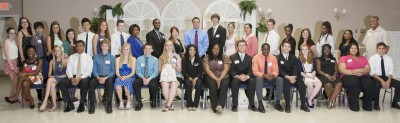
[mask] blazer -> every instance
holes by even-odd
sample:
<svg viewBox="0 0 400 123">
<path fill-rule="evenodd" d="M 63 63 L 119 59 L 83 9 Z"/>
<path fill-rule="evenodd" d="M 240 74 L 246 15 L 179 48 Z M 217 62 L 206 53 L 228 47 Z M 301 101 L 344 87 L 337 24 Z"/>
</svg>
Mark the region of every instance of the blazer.
<svg viewBox="0 0 400 123">
<path fill-rule="evenodd" d="M 242 62 L 240 58 L 240 57 L 238 52 L 230 56 L 230 58 L 232 62 L 230 66 L 229 75 L 230 73 L 231 77 L 235 77 L 237 75 L 244 74 L 249 76 L 250 78 L 254 76 L 253 72 L 252 71 L 252 57 L 247 54 L 246 53 Z"/>
<path fill-rule="evenodd" d="M 298 59 L 298 67 L 297 65 L 298 70 L 298 74 L 297 79 L 299 80 L 303 80 L 303 77 L 301 76 L 301 72 L 304 72 L 303 66 L 301 61 L 302 60 Z M 315 71 L 316 73 L 316 77 L 317 75 L 317 68 L 316 61 L 317 60 L 313 59 L 313 64 L 312 62 L 313 66 L 312 71 Z"/>
<path fill-rule="evenodd" d="M 142 47 L 144 45 L 140 39 L 138 40 L 132 35 L 128 38 L 127 43 L 129 43 L 131 47 L 131 52 L 132 56 L 136 58 L 136 59 L 141 56 L 145 54 L 144 53 Z"/>
<path fill-rule="evenodd" d="M 297 65 L 298 67 L 297 57 L 289 53 L 288 60 L 285 59 L 283 55 L 284 54 L 280 54 L 277 56 L 279 71 L 279 76 L 283 78 L 285 78 L 286 75 L 293 76 L 298 76 L 298 69 Z"/>
<path fill-rule="evenodd" d="M 202 79 L 201 78 L 203 74 L 203 72 L 202 59 L 200 57 L 196 57 L 193 64 L 191 62 L 189 59 L 189 58 L 184 57 L 183 59 L 182 57 L 182 73 L 185 79 L 189 79 L 189 77 L 196 78 L 194 77 L 198 77 L 198 79 Z"/>
<path fill-rule="evenodd" d="M 146 34 L 146 41 L 151 44 L 152 44 L 153 48 L 152 56 L 157 57 L 155 58 L 159 58 L 163 51 L 164 44 L 165 40 L 165 37 L 163 33 L 159 31 L 160 35 L 160 38 L 158 38 L 158 36 L 155 30 L 153 28 L 153 30 Z M 161 37 L 161 41 L 160 39 Z"/>
<path fill-rule="evenodd" d="M 225 28 L 220 25 L 219 24 L 216 31 L 214 36 L 214 32 L 213 27 L 209 28 L 207 32 L 209 40 L 209 47 L 207 53 L 211 53 L 212 49 L 211 47 L 215 44 L 217 43 L 222 47 L 226 46 L 225 45 L 227 32 Z"/>
</svg>

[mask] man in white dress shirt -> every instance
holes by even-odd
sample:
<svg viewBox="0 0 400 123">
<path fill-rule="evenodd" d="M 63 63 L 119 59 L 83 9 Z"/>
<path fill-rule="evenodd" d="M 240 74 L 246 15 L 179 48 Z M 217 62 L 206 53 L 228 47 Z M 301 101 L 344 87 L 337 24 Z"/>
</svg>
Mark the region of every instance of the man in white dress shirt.
<svg viewBox="0 0 400 123">
<path fill-rule="evenodd" d="M 366 49 L 366 51 L 365 56 L 368 58 L 375 54 L 376 52 L 376 44 L 379 42 L 383 42 L 387 45 L 387 37 L 386 30 L 379 25 L 379 18 L 376 16 L 372 16 L 370 19 L 370 23 L 371 29 L 368 30 L 366 34 L 362 43 L 363 44 L 365 45 Z M 385 52 L 386 54 L 389 49 L 389 46 L 388 45 Z"/>
<path fill-rule="evenodd" d="M 280 38 L 278 33 L 274 30 L 275 22 L 275 20 L 273 19 L 269 19 L 267 22 L 268 33 L 265 35 L 264 39 L 265 43 L 267 43 L 271 46 L 270 53 L 275 56 L 279 54 L 279 50 L 278 52 L 279 46 L 279 42 Z"/>
<path fill-rule="evenodd" d="M 90 31 L 91 25 L 91 23 L 89 19 L 87 18 L 83 18 L 81 22 L 82 27 L 84 31 L 85 32 L 80 33 L 77 37 L 77 40 L 82 40 L 85 44 L 84 54 L 85 53 L 92 57 L 93 57 L 92 42 L 94 35 L 95 34 Z"/>
<path fill-rule="evenodd" d="M 126 43 L 128 38 L 129 38 L 129 34 L 125 33 L 124 30 L 125 24 L 123 20 L 118 20 L 116 25 L 117 27 L 117 31 L 113 34 L 111 36 L 111 54 L 114 56 L 119 56 L 120 54 L 121 46 L 124 44 L 122 43 Z"/>
<path fill-rule="evenodd" d="M 68 112 L 75 109 L 75 108 L 72 101 L 71 100 L 68 88 L 74 86 L 78 86 L 80 89 L 80 97 L 81 97 L 79 106 L 77 112 L 79 113 L 84 111 L 85 110 L 84 105 L 86 101 L 87 94 L 89 86 L 89 83 L 92 72 L 93 64 L 92 57 L 85 53 L 84 51 L 85 45 L 84 41 L 80 40 L 78 40 L 76 44 L 76 50 L 78 52 L 74 54 L 69 57 L 67 65 L 66 74 L 68 78 L 69 79 L 64 79 L 59 82 L 59 87 L 62 93 L 64 100 L 67 105 L 64 110 L 64 112 Z"/>
<path fill-rule="evenodd" d="M 393 67 L 394 69 L 392 58 L 385 54 L 387 46 L 384 42 L 379 42 L 376 46 L 376 54 L 371 56 L 369 59 L 369 64 L 371 68 L 370 75 L 372 76 L 376 86 L 375 87 L 375 92 L 373 97 L 374 103 L 374 109 L 376 110 L 380 110 L 379 103 L 379 96 L 381 87 L 385 89 L 389 89 L 390 87 L 394 87 L 395 89 L 393 101 L 391 104 L 392 109 L 393 108 L 400 109 L 400 105 L 396 102 L 398 102 L 400 98 L 400 83 L 397 79 L 393 79 Z"/>
</svg>

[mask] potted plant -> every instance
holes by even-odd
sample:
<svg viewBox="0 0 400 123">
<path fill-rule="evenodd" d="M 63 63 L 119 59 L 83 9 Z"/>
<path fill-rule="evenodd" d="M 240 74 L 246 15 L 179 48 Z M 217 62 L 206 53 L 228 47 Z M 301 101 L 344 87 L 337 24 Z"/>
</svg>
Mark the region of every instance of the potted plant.
<svg viewBox="0 0 400 123">
<path fill-rule="evenodd" d="M 113 17 L 117 16 L 117 19 L 119 19 L 123 16 L 124 12 L 122 7 L 122 3 L 119 3 L 115 5 L 112 9 L 112 13 Z"/>
<path fill-rule="evenodd" d="M 257 32 L 261 32 L 262 33 L 267 32 L 267 28 L 266 24 L 260 23 L 258 23 L 258 27 L 256 29 Z"/>
<path fill-rule="evenodd" d="M 91 20 L 91 26 L 90 30 L 95 33 L 99 32 L 98 31 L 98 30 L 100 19 L 99 17 L 93 17 Z"/>
<path fill-rule="evenodd" d="M 247 13 L 251 14 L 250 15 L 252 14 L 252 10 L 256 10 L 258 7 L 255 2 L 257 1 L 253 0 L 245 0 L 240 2 L 239 1 L 239 6 L 242 11 L 242 14 L 240 14 L 244 17 L 242 18 L 245 19 Z"/>
<path fill-rule="evenodd" d="M 101 18 L 105 18 L 106 16 L 105 15 L 107 10 L 112 9 L 112 6 L 110 5 L 102 5 L 100 8 L 100 10 L 98 14 L 99 17 Z"/>
</svg>

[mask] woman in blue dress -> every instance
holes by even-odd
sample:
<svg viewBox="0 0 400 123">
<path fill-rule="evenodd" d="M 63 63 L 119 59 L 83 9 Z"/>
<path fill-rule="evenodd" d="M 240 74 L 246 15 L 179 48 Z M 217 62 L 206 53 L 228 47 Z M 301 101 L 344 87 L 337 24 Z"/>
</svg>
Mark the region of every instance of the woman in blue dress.
<svg viewBox="0 0 400 123">
<path fill-rule="evenodd" d="M 130 98 L 133 93 L 133 89 L 132 85 L 135 79 L 134 75 L 135 75 L 136 62 L 136 58 L 133 57 L 131 53 L 131 47 L 129 43 L 124 43 L 121 49 L 121 56 L 116 59 L 115 67 L 116 69 L 116 77 L 117 77 L 114 84 L 115 88 L 118 98 L 120 101 L 119 109 L 130 109 L 131 107 L 131 103 Z M 122 89 L 126 90 L 125 91 L 125 94 L 127 97 L 126 107 L 124 104 L 122 97 Z"/>
<path fill-rule="evenodd" d="M 60 46 L 55 45 L 53 49 L 54 52 L 52 53 L 54 59 L 51 60 L 49 64 L 49 68 L 48 75 L 49 77 L 47 81 L 46 87 L 46 91 L 44 99 L 42 104 L 40 107 L 39 111 L 42 112 L 46 109 L 47 105 L 47 101 L 50 94 L 51 94 L 52 106 L 52 108 L 48 111 L 52 112 L 55 111 L 56 107 L 56 97 L 57 99 L 56 92 L 56 84 L 62 80 L 67 78 L 66 73 L 67 62 L 68 60 L 63 58 L 66 58 L 61 56 L 64 56 L 64 53 L 62 51 L 62 47 Z"/>
<path fill-rule="evenodd" d="M 94 56 L 98 54 L 101 54 L 100 42 L 105 39 L 111 40 L 109 30 L 107 21 L 102 19 L 99 24 L 97 35 L 94 35 L 92 42 L 93 54 Z M 90 50 L 89 48 L 88 50 Z"/>
</svg>

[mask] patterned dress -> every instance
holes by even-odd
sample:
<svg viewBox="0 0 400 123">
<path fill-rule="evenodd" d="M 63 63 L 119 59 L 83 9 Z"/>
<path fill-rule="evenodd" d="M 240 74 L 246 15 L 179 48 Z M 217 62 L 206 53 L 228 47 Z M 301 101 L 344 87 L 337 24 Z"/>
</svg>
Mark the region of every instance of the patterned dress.
<svg viewBox="0 0 400 123">
<path fill-rule="evenodd" d="M 134 92 L 132 85 L 135 80 L 135 77 L 133 76 L 130 78 L 128 78 L 123 81 L 121 79 L 117 78 L 116 79 L 114 85 L 115 88 L 117 85 L 120 86 L 128 87 L 129 91 L 130 89 L 130 94 L 133 94 L 133 90 Z M 125 76 L 129 75 L 132 71 L 132 68 L 130 68 L 129 69 L 128 64 L 123 64 L 121 68 L 119 70 L 120 76 Z"/>
<path fill-rule="evenodd" d="M 21 30 L 22 35 L 23 33 L 22 42 L 22 47 L 25 60 L 26 58 L 27 60 L 27 46 L 30 45 L 30 41 L 32 37 L 30 36 L 26 36 Z M 18 55 L 18 61 L 17 59 L 18 63 L 17 66 L 19 67 L 23 67 L 23 63 L 21 62 L 21 58 L 19 54 Z"/>
</svg>

